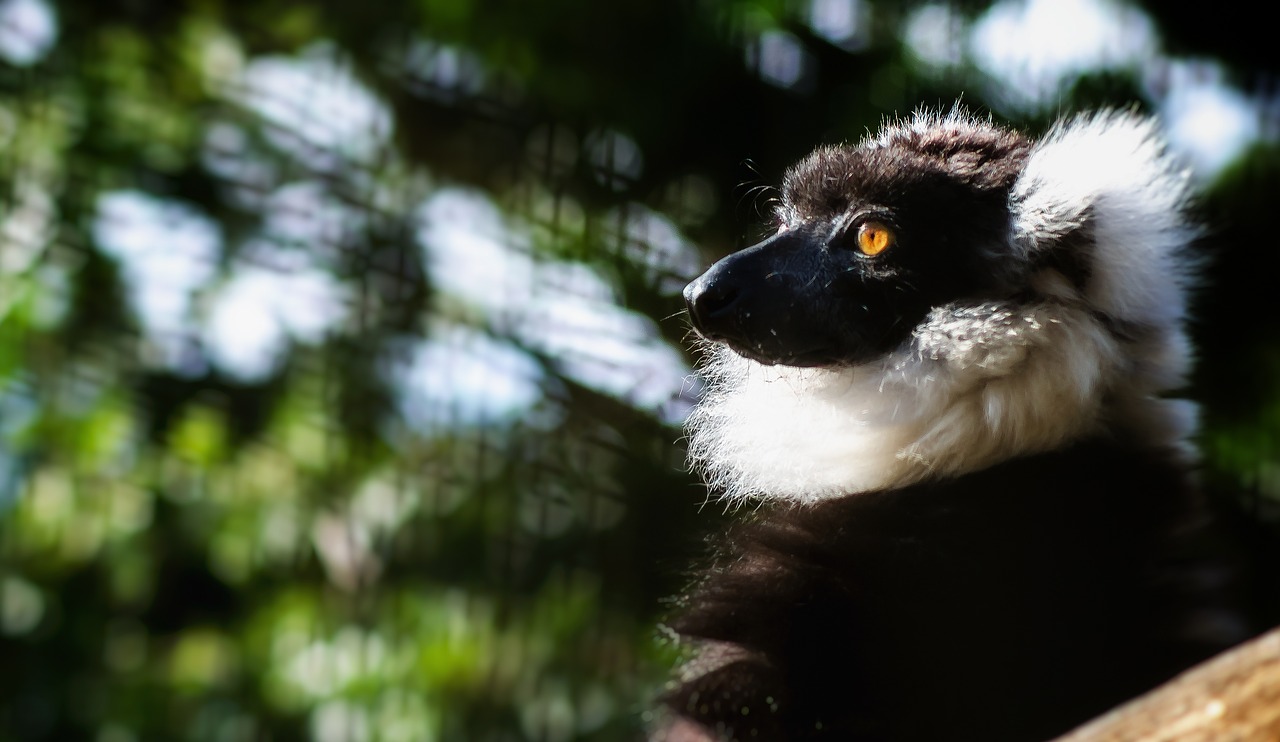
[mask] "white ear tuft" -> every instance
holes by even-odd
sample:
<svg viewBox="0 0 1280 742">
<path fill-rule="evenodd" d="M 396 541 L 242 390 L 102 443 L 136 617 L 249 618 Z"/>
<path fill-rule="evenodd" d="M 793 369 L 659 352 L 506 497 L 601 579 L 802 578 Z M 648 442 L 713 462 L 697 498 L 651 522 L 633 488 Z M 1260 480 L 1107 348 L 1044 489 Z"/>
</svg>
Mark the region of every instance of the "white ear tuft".
<svg viewBox="0 0 1280 742">
<path fill-rule="evenodd" d="M 1086 302 L 1110 319 L 1163 335 L 1163 341 L 1145 353 L 1159 355 L 1160 377 L 1182 379 L 1189 362 L 1182 326 L 1186 316 L 1186 293 L 1193 262 L 1187 251 L 1197 232 L 1186 219 L 1190 175 L 1167 153 L 1153 120 L 1121 112 L 1106 112 L 1078 117 L 1054 127 L 1032 152 L 1011 196 L 1016 240 L 1030 251 L 1052 249 L 1053 243 L 1076 228 L 1090 229 L 1094 244 L 1089 256 Z M 1170 388 L 1167 379 L 1151 392 Z"/>
</svg>

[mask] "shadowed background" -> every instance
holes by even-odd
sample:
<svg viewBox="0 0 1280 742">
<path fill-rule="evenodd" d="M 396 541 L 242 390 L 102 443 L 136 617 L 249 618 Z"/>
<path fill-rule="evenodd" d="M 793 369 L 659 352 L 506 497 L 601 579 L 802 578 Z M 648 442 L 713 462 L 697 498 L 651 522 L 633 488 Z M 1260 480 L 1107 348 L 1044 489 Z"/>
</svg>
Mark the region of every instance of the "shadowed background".
<svg viewBox="0 0 1280 742">
<path fill-rule="evenodd" d="M 1238 515 L 1241 544 L 1272 565 L 1280 499 L 1280 338 L 1273 261 L 1280 176 L 1280 59 L 1244 3 L 1185 6 L 1100 0 L 900 3 L 867 0 L 577 1 L 0 0 L 0 740 L 633 740 L 676 652 L 656 627 L 721 512 L 684 470 L 679 425 L 696 397 L 679 289 L 710 260 L 759 237 L 782 169 L 818 143 L 856 139 L 890 116 L 955 102 L 1036 133 L 1061 114 L 1107 104 L 1155 113 L 1201 189 L 1207 265 L 1195 332 L 1202 362 L 1189 394 L 1204 405 L 1204 480 Z M 1280 596 L 1265 570 L 1256 601 L 1275 623 Z"/>
</svg>

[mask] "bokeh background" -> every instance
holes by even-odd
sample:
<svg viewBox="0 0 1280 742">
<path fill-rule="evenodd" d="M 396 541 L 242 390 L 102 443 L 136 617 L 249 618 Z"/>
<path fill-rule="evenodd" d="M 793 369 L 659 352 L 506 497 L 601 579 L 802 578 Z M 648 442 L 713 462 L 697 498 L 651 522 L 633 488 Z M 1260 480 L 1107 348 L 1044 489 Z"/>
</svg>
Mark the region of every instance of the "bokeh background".
<svg viewBox="0 0 1280 742">
<path fill-rule="evenodd" d="M 678 290 L 709 261 L 758 237 L 781 171 L 817 143 L 854 139 L 919 105 L 968 108 L 1038 133 L 1058 115 L 1109 104 L 1155 113 L 1201 189 L 1207 263 L 1195 330 L 1202 361 L 1189 393 L 1204 405 L 1204 480 L 1237 517 L 1243 548 L 1272 564 L 1280 496 L 1280 335 L 1274 262 L 1280 174 L 1280 58 L 1257 4 L 1095 0 L 899 3 L 871 0 L 312 0 L 0 0 L 0 740 L 633 740 L 676 652 L 660 631 L 661 615 L 723 513 L 684 469 L 679 425 L 697 395 Z M 1278 592 L 1263 581 L 1255 600 L 1274 620 Z"/>
</svg>

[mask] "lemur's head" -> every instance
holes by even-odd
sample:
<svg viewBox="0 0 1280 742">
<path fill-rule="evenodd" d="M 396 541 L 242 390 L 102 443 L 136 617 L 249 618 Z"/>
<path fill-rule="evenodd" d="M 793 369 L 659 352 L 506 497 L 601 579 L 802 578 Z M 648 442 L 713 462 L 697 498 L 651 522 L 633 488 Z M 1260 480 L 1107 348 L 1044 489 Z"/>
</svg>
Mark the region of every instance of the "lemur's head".
<svg viewBox="0 0 1280 742">
<path fill-rule="evenodd" d="M 806 501 L 964 473 L 1021 454 L 1053 448 L 1102 429 L 1137 434 L 1145 443 L 1170 443 L 1187 430 L 1155 395 L 1180 385 L 1189 361 L 1183 332 L 1186 246 L 1193 234 L 1185 219 L 1186 178 L 1166 156 L 1150 121 L 1114 112 L 1062 123 L 1040 142 L 958 112 L 947 116 L 920 114 L 854 146 L 822 147 L 787 172 L 777 212 L 778 230 L 765 241 L 724 258 L 686 288 L 685 295 L 694 329 L 707 341 L 707 395 L 690 420 L 692 460 L 728 497 L 777 496 Z"/>
<path fill-rule="evenodd" d="M 812 367 L 870 361 L 902 345 L 933 308 L 961 299 L 1002 298 L 1016 292 L 1031 259 L 1010 240 L 1013 224 L 1009 195 L 1031 147 L 1025 138 L 998 128 L 959 122 L 895 129 L 861 146 L 822 147 L 789 171 L 781 190 L 777 234 L 720 261 L 684 290 L 693 325 L 705 339 L 722 341 L 742 355 L 764 363 Z"/>
</svg>

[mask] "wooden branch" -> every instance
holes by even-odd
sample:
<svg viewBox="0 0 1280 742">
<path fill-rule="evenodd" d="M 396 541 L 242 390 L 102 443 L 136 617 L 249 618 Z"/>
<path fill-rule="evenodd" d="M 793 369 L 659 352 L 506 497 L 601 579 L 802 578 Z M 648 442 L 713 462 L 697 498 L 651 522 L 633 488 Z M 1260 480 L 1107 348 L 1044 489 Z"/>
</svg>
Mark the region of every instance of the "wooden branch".
<svg viewBox="0 0 1280 742">
<path fill-rule="evenodd" d="M 1176 677 L 1162 686 L 1094 720 L 1057 740 L 1062 742 L 1273 742 L 1280 739 L 1280 628 L 1212 659 Z"/>
</svg>

